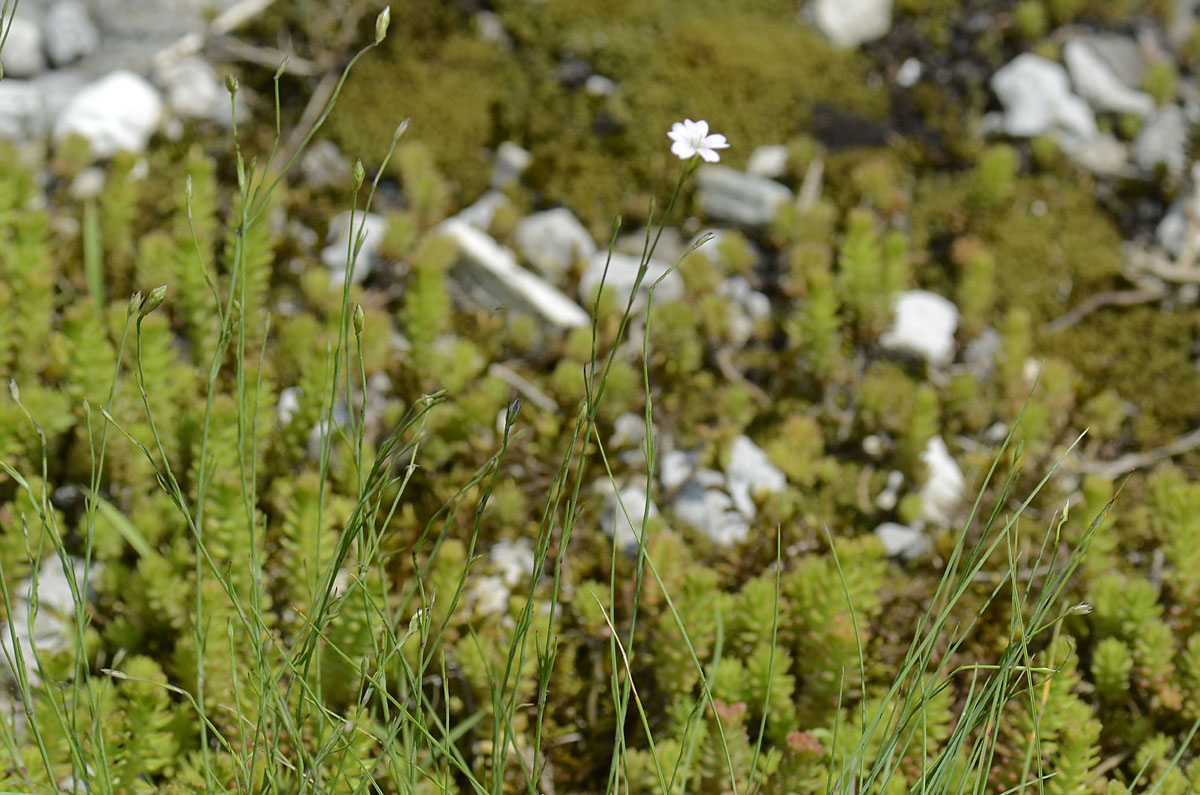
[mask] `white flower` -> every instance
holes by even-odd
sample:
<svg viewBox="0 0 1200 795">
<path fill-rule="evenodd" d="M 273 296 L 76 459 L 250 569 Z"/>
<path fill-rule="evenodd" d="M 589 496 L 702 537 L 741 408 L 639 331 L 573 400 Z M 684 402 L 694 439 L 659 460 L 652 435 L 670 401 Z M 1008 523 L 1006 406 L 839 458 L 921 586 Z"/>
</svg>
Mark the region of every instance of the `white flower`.
<svg viewBox="0 0 1200 795">
<path fill-rule="evenodd" d="M 714 163 L 719 161 L 720 157 L 716 150 L 730 147 L 723 134 L 709 134 L 709 126 L 706 120 L 693 121 L 686 118 L 683 122 L 676 122 L 668 134 L 673 141 L 671 152 L 680 158 L 685 160 L 698 155 L 707 162 Z"/>
</svg>

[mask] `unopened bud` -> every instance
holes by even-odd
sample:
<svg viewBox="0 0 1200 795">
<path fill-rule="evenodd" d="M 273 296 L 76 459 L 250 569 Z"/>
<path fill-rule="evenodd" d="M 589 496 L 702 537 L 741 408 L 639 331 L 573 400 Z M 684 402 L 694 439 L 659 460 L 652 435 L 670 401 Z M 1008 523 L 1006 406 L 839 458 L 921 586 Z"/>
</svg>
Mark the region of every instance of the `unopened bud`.
<svg viewBox="0 0 1200 795">
<path fill-rule="evenodd" d="M 381 11 L 377 17 L 375 27 L 375 44 L 380 44 L 386 36 L 387 30 L 390 23 L 390 6 L 385 6 L 385 8 Z"/>
<path fill-rule="evenodd" d="M 400 122 L 393 134 L 393 142 L 397 141 L 406 132 L 410 119 L 406 118 Z"/>
<path fill-rule="evenodd" d="M 16 379 L 9 379 L 9 391 L 12 398 L 15 402 L 19 402 L 19 388 L 15 380 Z"/>
<path fill-rule="evenodd" d="M 143 318 L 150 314 L 162 304 L 165 298 L 168 286 L 164 284 L 156 288 L 150 293 L 140 311 L 139 315 L 139 319 Z"/>
<path fill-rule="evenodd" d="M 357 160 L 353 170 L 354 190 L 357 192 L 361 187 L 365 178 L 365 171 L 363 166 L 361 160 Z"/>
<path fill-rule="evenodd" d="M 276 80 L 280 79 L 285 72 L 289 62 L 289 56 L 285 54 L 274 76 L 275 81 Z"/>
<path fill-rule="evenodd" d="M 1091 613 L 1093 609 L 1089 603 L 1085 602 L 1081 602 L 1070 609 L 1067 613 L 1074 615 L 1086 615 Z"/>
<path fill-rule="evenodd" d="M 127 317 L 131 317 L 139 311 L 143 302 L 142 292 L 138 291 L 131 296 L 127 310 Z"/>
<path fill-rule="evenodd" d="M 360 303 L 355 308 L 352 319 L 353 327 L 356 335 L 361 336 L 364 327 L 365 319 L 365 313 Z"/>
<path fill-rule="evenodd" d="M 231 73 L 226 75 L 225 84 L 228 92 L 232 95 L 236 95 L 239 85 L 237 77 Z"/>
</svg>

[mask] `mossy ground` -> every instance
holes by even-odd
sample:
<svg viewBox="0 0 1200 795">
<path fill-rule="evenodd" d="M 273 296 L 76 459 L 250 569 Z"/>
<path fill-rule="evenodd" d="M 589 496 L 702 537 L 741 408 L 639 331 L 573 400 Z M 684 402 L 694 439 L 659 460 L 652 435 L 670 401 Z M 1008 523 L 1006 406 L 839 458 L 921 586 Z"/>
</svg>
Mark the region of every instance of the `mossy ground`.
<svg viewBox="0 0 1200 795">
<path fill-rule="evenodd" d="M 839 53 L 795 19 L 794 3 L 495 2 L 513 47 L 481 41 L 459 5 L 408 0 L 393 6 L 393 33 L 350 79 L 328 129 L 348 156 L 380 160 L 397 122 L 412 117 L 385 187 L 396 203 L 385 253 L 395 266 L 350 289 L 347 306 L 363 305 L 362 376 L 384 376 L 358 446 L 340 436 L 326 465 L 311 452 L 312 430 L 339 403 L 357 407 L 361 387 L 330 389 L 330 350 L 354 344 L 335 290 L 316 253 L 277 223 L 235 234 L 236 191 L 228 137 L 203 127 L 148 153 L 148 180 L 129 179 L 131 160 L 108 165 L 108 189 L 100 201 L 106 307 L 92 297 L 78 231 L 63 222 L 85 211 L 66 189 L 75 166 L 60 154 L 42 209 L 27 165 L 0 157 L 0 359 L 39 425 L 31 425 L 12 401 L 0 404 L 0 453 L 17 471 L 34 474 L 28 491 L 0 481 L 0 564 L 7 584 L 31 573 L 30 550 L 48 548 L 57 528 L 67 550 L 79 555 L 88 542 L 105 567 L 93 582 L 95 614 L 82 639 L 82 668 L 96 672 L 75 752 L 60 731 L 44 751 L 24 741 L 2 778 L 15 786 L 48 786 L 93 757 L 103 735 L 130 790 L 260 784 L 265 775 L 300 786 L 286 765 L 265 765 L 246 727 L 267 714 L 286 724 L 292 681 L 305 682 L 330 710 L 275 749 L 329 776 L 346 792 L 373 778 L 385 791 L 438 791 L 445 758 L 408 735 L 389 734 L 396 705 L 425 704 L 459 727 L 463 768 L 485 780 L 499 758 L 505 791 L 524 791 L 518 762 L 498 755 L 491 739 L 506 732 L 528 752 L 534 713 L 492 709 L 499 680 L 519 704 L 538 704 L 538 674 L 553 694 L 542 738 L 554 783 L 562 791 L 602 791 L 620 720 L 609 689 L 622 679 L 609 636 L 633 616 L 637 560 L 614 553 L 598 529 L 603 496 L 585 490 L 569 545 L 561 543 L 559 513 L 541 514 L 565 451 L 593 454 L 589 472 L 602 480 L 595 438 L 607 440 L 618 415 L 645 409 L 637 356 L 617 358 L 595 418 L 597 434 L 578 440 L 571 431 L 592 350 L 590 329 L 548 339 L 527 318 L 456 308 L 450 299 L 446 242 L 426 233 L 487 185 L 489 151 L 513 139 L 535 164 L 513 192 L 520 207 L 568 206 L 604 241 L 614 213 L 663 202 L 676 168 L 664 131 L 681 116 L 704 117 L 732 140 L 728 163 L 741 165 L 756 144 L 789 143 L 789 185 L 795 189 L 812 158 L 824 158 L 823 200 L 805 211 L 785 211 L 766 233 L 681 265 L 685 297 L 650 312 L 649 377 L 655 424 L 718 469 L 732 439 L 747 432 L 789 480 L 787 491 L 761 499 L 750 541 L 736 550 L 719 548 L 668 515 L 651 523 L 649 553 L 663 583 L 645 581 L 632 670 L 665 764 L 689 741 L 697 755 L 695 791 L 746 789 L 752 748 L 762 732 L 767 746 L 759 786 L 798 793 L 824 788 L 833 728 L 864 733 L 863 710 L 880 708 L 909 642 L 961 537 L 958 526 L 933 531 L 934 556 L 908 565 L 886 560 L 872 526 L 888 520 L 910 521 L 919 513 L 920 450 L 942 433 L 985 512 L 1008 515 L 1085 424 L 1108 457 L 1163 444 L 1198 422 L 1192 305 L 1103 310 L 1057 335 L 1044 324 L 1095 293 L 1120 287 L 1121 237 L 1093 182 L 1050 150 L 982 141 L 973 129 L 988 101 L 978 69 L 1027 45 L 1031 30 L 1000 25 L 976 34 L 964 73 L 898 97 L 889 90 L 887 46 Z M 1090 536 L 1117 484 L 1063 477 L 1048 484 L 1007 549 L 965 586 L 950 623 L 979 619 L 979 630 L 952 649 L 943 639 L 945 685 L 920 716 L 928 751 L 945 743 L 970 693 L 970 677 L 945 673 L 997 657 L 1013 640 L 1023 588 L 1041 588 L 1070 545 L 1086 539 L 1092 545 L 1052 615 L 1086 598 L 1095 612 L 1056 621 L 1030 648 L 1038 664 L 1061 672 L 1006 708 L 984 789 L 999 791 L 1027 778 L 1030 736 L 1043 735 L 1037 761 L 1060 772 L 1061 791 L 1089 792 L 1102 753 L 1117 793 L 1145 762 L 1158 767 L 1200 712 L 1200 493 L 1188 458 L 1125 482 L 1122 496 Z M 971 309 L 960 343 L 991 327 L 1000 333 L 992 369 L 935 379 L 921 362 L 885 354 L 875 342 L 887 322 L 886 298 L 894 288 L 932 288 Z M 166 304 L 144 321 L 142 363 L 154 427 L 126 374 L 109 413 L 136 439 L 164 443 L 147 457 L 114 431 L 100 485 L 109 506 L 92 526 L 80 496 L 56 486 L 89 483 L 98 407 L 107 406 L 107 389 L 119 361 L 128 374 L 136 363 L 129 347 L 118 357 L 127 294 L 164 281 L 172 287 Z M 303 638 L 318 600 L 316 575 L 351 526 L 362 540 L 349 549 L 339 601 L 315 670 L 250 690 L 240 678 L 274 644 Z M 355 525 L 367 463 L 422 395 L 447 388 L 446 400 L 421 416 L 423 439 L 404 487 L 387 482 L 396 509 Z M 902 47 L 954 45 L 968 16 L 995 3 L 897 3 Z M 553 548 L 541 572 L 517 578 L 498 611 L 471 594 L 482 576 L 503 578 L 504 569 L 485 555 L 497 543 L 546 535 Z M 773 316 L 732 352 L 717 284 L 744 275 L 772 300 Z M 204 381 L 222 323 L 196 262 L 205 261 L 223 296 L 238 295 L 246 318 L 209 398 Z M 202 744 L 190 705 L 163 690 L 97 675 L 103 667 L 196 691 L 202 679 L 213 728 L 233 745 Z M 343 208 L 339 192 L 288 183 L 273 206 L 310 225 Z M 1025 408 L 1011 489 L 984 479 L 996 445 L 979 440 Z M 644 727 L 627 714 L 622 764 L 634 792 L 659 790 Z M 180 479 L 182 494 L 205 503 L 210 570 L 158 478 L 169 462 Z M 314 43 L 337 25 L 316 11 L 306 19 L 276 7 L 258 31 L 267 40 L 285 30 Z M 489 364 L 514 368 L 551 404 L 526 398 L 504 457 L 498 419 L 519 395 Z M 541 640 L 556 633 L 558 659 L 552 668 L 538 651 L 500 678 L 521 621 Z M 1136 9 L 1059 1 L 1044 4 L 1047 20 L 1127 18 Z M 610 98 L 562 82 L 559 64 L 576 58 L 620 86 Z M 445 633 L 428 648 L 394 640 L 422 604 Z M 669 606 L 677 607 L 718 702 L 700 713 L 699 676 Z M 602 302 L 596 337 L 602 358 L 618 340 L 619 308 Z M 262 634 L 244 633 L 225 587 L 263 616 Z M 915 785 L 922 767 L 920 747 L 903 752 L 896 786 Z M 893 508 L 874 502 L 893 470 L 903 473 L 906 493 Z M 1200 767 L 1188 756 L 1167 791 L 1182 792 L 1200 782 Z M 47 662 L 58 681 L 86 681 L 68 653 Z M 437 686 L 404 678 L 443 651 Z M 301 387 L 290 416 L 274 411 L 284 387 Z M 304 92 L 285 80 L 284 110 L 300 112 Z M 639 477 L 635 461 L 612 458 L 617 478 Z M 185 175 L 192 175 L 191 211 L 178 199 Z M 37 701 L 45 725 L 53 725 L 53 698 Z M 561 562 L 562 589 L 551 603 L 551 572 Z M 1033 397 L 1027 360 L 1044 363 Z M 467 791 L 462 769 L 442 780 Z M 271 130 L 246 130 L 247 149 Z"/>
</svg>

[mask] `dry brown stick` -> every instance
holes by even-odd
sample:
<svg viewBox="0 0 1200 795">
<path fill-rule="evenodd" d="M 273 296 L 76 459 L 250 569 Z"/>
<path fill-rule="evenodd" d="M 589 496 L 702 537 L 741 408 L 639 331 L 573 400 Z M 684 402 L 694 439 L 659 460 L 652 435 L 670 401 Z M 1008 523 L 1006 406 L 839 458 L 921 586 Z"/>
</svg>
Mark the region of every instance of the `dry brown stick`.
<svg viewBox="0 0 1200 795">
<path fill-rule="evenodd" d="M 1126 454 L 1108 462 L 1094 461 L 1081 462 L 1080 470 L 1089 474 L 1096 474 L 1111 480 L 1136 470 L 1146 468 L 1166 459 L 1200 448 L 1200 428 L 1197 428 L 1160 447 L 1144 452 Z"/>
<path fill-rule="evenodd" d="M 1095 311 L 1108 306 L 1128 306 L 1152 302 L 1164 298 L 1168 293 L 1168 287 L 1160 284 L 1134 290 L 1114 291 L 1093 295 L 1068 312 L 1048 323 L 1045 329 L 1047 333 L 1056 333 L 1076 324 Z"/>
</svg>

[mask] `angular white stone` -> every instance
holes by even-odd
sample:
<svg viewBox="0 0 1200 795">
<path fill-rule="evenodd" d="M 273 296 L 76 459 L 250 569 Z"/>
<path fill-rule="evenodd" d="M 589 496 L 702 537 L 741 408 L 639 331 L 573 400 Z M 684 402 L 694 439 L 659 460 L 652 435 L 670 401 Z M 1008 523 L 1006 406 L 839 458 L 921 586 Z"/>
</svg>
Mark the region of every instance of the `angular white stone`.
<svg viewBox="0 0 1200 795">
<path fill-rule="evenodd" d="M 34 82 L 10 78 L 0 79 L 0 137 L 16 142 L 26 142 L 43 134 L 47 125 L 42 93 Z"/>
<path fill-rule="evenodd" d="M 45 12 L 42 25 L 45 48 L 51 62 L 57 66 L 61 66 L 90 54 L 96 50 L 100 42 L 99 34 L 88 13 L 86 5 L 78 0 L 59 0 L 50 5 Z"/>
<path fill-rule="evenodd" d="M 583 309 L 554 287 L 518 265 L 511 251 L 501 246 L 489 236 L 460 218 L 455 217 L 442 222 L 437 230 L 454 242 L 459 252 L 459 266 L 464 269 L 460 283 L 477 299 L 500 304 L 508 308 L 532 314 L 554 327 L 562 329 L 589 325 L 590 317 Z"/>
<path fill-rule="evenodd" d="M 327 237 L 329 244 L 321 253 L 322 261 L 331 273 L 331 283 L 341 285 L 344 279 L 350 252 L 349 243 L 353 231 L 356 241 L 360 225 L 364 236 L 361 248 L 356 259 L 352 279 L 353 283 L 361 283 L 368 275 L 372 269 L 374 256 L 387 231 L 387 220 L 378 214 L 357 212 L 352 215 L 350 211 L 346 211 L 336 216 L 331 220 Z"/>
<path fill-rule="evenodd" d="M 5 78 L 26 78 L 34 76 L 45 70 L 46 62 L 43 53 L 43 38 L 41 30 L 37 23 L 21 14 L 12 18 L 0 57 L 0 64 L 2 64 Z"/>
<path fill-rule="evenodd" d="M 90 142 L 92 155 L 98 158 L 107 158 L 119 151 L 142 152 L 161 121 L 163 106 L 157 91 L 144 79 L 128 71 L 116 71 L 87 86 L 70 100 L 54 124 L 54 140 L 60 141 L 71 134 L 80 134 Z"/>
<path fill-rule="evenodd" d="M 677 517 L 698 530 L 718 546 L 729 547 L 745 541 L 749 534 L 750 526 L 746 517 L 734 506 L 734 500 L 726 491 L 712 487 L 706 487 L 699 477 L 686 482 L 671 503 L 671 507 Z"/>
<path fill-rule="evenodd" d="M 473 605 L 475 612 L 480 615 L 502 614 L 508 608 L 509 590 L 500 576 L 483 576 L 475 579 L 467 593 L 467 601 Z"/>
<path fill-rule="evenodd" d="M 492 187 L 499 189 L 517 181 L 532 162 L 532 154 L 510 141 L 505 141 L 498 146 L 493 167 L 491 181 Z"/>
<path fill-rule="evenodd" d="M 815 0 L 810 6 L 814 25 L 837 46 L 848 48 L 883 37 L 890 30 L 892 13 L 892 0 Z"/>
<path fill-rule="evenodd" d="M 576 261 L 590 258 L 597 251 L 597 246 L 586 229 L 568 209 L 560 207 L 531 215 L 521 220 L 514 231 L 514 241 L 518 250 L 527 262 L 543 275 L 558 283 L 568 270 Z"/>
<path fill-rule="evenodd" d="M 598 251 L 590 259 L 580 281 L 580 299 L 586 301 L 592 301 L 603 278 L 605 295 L 614 295 L 619 306 L 624 307 L 632 294 L 641 264 L 639 257 L 613 253 L 610 261 L 608 251 Z M 648 264 L 646 273 L 638 289 L 638 296 L 633 305 L 635 311 L 643 308 L 651 286 L 669 272 L 670 264 L 652 258 Z M 683 296 L 683 284 L 678 274 L 670 273 L 654 290 L 655 301 L 674 300 Z"/>
<path fill-rule="evenodd" d="M 1132 145 L 1132 157 L 1138 167 L 1148 171 L 1152 170 L 1161 163 L 1172 176 L 1182 175 L 1188 163 L 1188 153 L 1190 126 L 1183 110 L 1174 104 L 1160 109 L 1149 117 Z"/>
<path fill-rule="evenodd" d="M 928 477 L 919 494 L 922 501 L 922 517 L 935 525 L 948 526 L 953 523 L 957 512 L 962 503 L 965 493 L 965 480 L 958 465 L 950 455 L 943 439 L 939 436 L 934 436 L 929 442 L 920 458 L 927 467 Z"/>
<path fill-rule="evenodd" d="M 776 179 L 783 176 L 787 173 L 788 149 L 786 145 L 774 145 L 760 146 L 752 151 L 746 166 L 746 172 L 755 176 L 771 179 Z"/>
<path fill-rule="evenodd" d="M 929 538 L 922 529 L 891 522 L 879 525 L 874 532 L 884 545 L 887 556 L 909 560 L 922 557 L 932 550 L 932 544 Z"/>
<path fill-rule="evenodd" d="M 522 582 L 528 582 L 533 573 L 536 562 L 533 547 L 528 539 L 521 538 L 514 541 L 501 539 L 489 550 L 489 560 L 499 571 L 504 584 L 510 588 Z"/>
<path fill-rule="evenodd" d="M 775 181 L 727 167 L 715 165 L 704 165 L 697 169 L 698 197 L 702 212 L 710 218 L 756 228 L 764 227 L 771 221 L 779 205 L 792 200 L 794 195 L 787 187 Z"/>
<path fill-rule="evenodd" d="M 654 518 L 660 515 L 656 505 L 647 499 L 644 483 L 631 484 L 623 487 L 618 492 L 614 493 L 609 482 L 605 480 L 601 485 L 601 489 L 609 493 L 605 508 L 601 514 L 601 528 L 624 551 L 631 552 L 637 549 L 642 528 L 642 519 L 648 508 L 648 518 Z"/>
<path fill-rule="evenodd" d="M 9 660 L 15 660 L 14 637 L 23 654 L 25 669 L 32 685 L 40 682 L 34 654 L 52 655 L 70 648 L 74 634 L 74 622 L 75 604 L 68 576 L 72 576 L 77 590 L 83 591 L 84 561 L 71 558 L 69 575 L 58 558 L 54 557 L 42 563 L 37 580 L 38 610 L 30 632 L 29 618 L 34 592 L 33 577 L 28 577 L 15 588 L 7 622 L 0 622 L 0 666 L 10 667 Z M 100 566 L 94 565 L 90 576 L 94 577 Z"/>
<path fill-rule="evenodd" d="M 511 205 L 511 200 L 503 192 L 493 189 L 489 189 L 472 204 L 461 211 L 455 216 L 483 232 L 487 231 L 498 209 Z"/>
<path fill-rule="evenodd" d="M 1092 110 L 1081 98 L 1071 93 L 1067 73 L 1063 66 L 1036 55 L 1025 53 L 1015 58 L 992 75 L 990 86 L 1004 107 L 1004 129 L 1009 135 L 1027 137 L 1058 128 L 1088 139 L 1097 133 L 1097 127 Z"/>
<path fill-rule="evenodd" d="M 772 464 L 766 454 L 746 436 L 742 435 L 734 439 L 726 469 L 727 486 L 736 508 L 746 519 L 752 519 L 756 512 L 754 496 L 760 492 L 777 493 L 784 491 L 786 487 L 786 476 Z"/>
<path fill-rule="evenodd" d="M 206 119 L 228 125 L 232 123 L 229 95 L 217 73 L 207 60 L 198 56 L 189 56 L 174 60 L 159 67 L 155 73 L 155 81 L 164 91 L 168 108 L 179 117 L 187 119 Z"/>
<path fill-rule="evenodd" d="M 1128 87 L 1098 54 L 1084 40 L 1074 39 L 1064 45 L 1063 56 L 1073 84 L 1078 94 L 1089 102 L 1096 110 L 1145 115 L 1153 111 L 1155 103 L 1150 94 Z"/>
<path fill-rule="evenodd" d="M 931 364 L 938 366 L 950 363 L 954 359 L 955 347 L 954 337 L 959 315 L 956 305 L 943 297 L 927 291 L 914 290 L 898 294 L 894 299 L 893 308 L 894 318 L 892 328 L 879 339 L 885 349 L 908 352 L 921 356 Z"/>
</svg>

